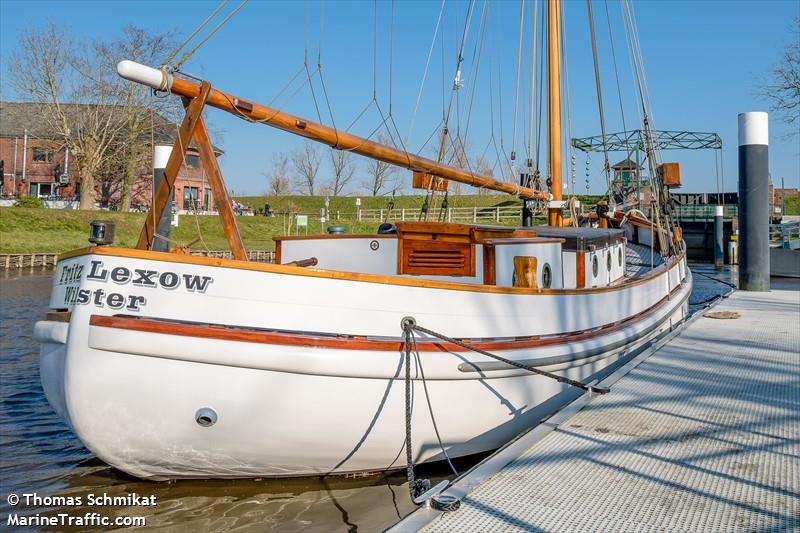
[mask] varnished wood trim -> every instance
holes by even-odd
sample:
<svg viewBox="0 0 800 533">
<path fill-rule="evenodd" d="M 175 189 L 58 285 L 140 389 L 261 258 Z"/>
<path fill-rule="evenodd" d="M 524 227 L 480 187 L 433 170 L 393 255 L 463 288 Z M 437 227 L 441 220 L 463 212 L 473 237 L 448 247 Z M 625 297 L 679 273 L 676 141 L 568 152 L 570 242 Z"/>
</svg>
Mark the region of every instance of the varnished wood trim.
<svg viewBox="0 0 800 533">
<path fill-rule="evenodd" d="M 485 241 L 482 246 L 483 262 L 482 269 L 483 267 L 483 285 L 492 286 L 496 285 L 496 260 L 494 244 L 490 241 Z"/>
<path fill-rule="evenodd" d="M 479 244 L 505 245 L 522 244 L 541 244 L 564 243 L 566 239 L 558 238 L 536 237 L 531 237 L 529 238 L 491 238 L 478 241 Z"/>
<path fill-rule="evenodd" d="M 248 261 L 248 255 L 241 236 L 228 194 L 206 126 L 203 117 L 199 116 L 193 133 L 193 137 L 198 147 L 203 169 L 212 190 L 213 199 L 225 234 L 229 244 L 233 259 L 244 261 Z M 210 86 L 207 82 L 203 82 L 204 91 L 210 91 Z"/>
<path fill-rule="evenodd" d="M 89 325 L 123 330 L 201 338 L 266 344 L 365 351 L 385 351 L 398 352 L 404 350 L 404 343 L 400 340 L 382 340 L 370 339 L 365 336 L 340 337 L 312 335 L 300 333 L 276 332 L 213 324 L 191 324 L 153 319 L 143 319 L 119 316 L 91 315 Z M 550 336 L 530 336 L 499 340 L 486 340 L 462 339 L 472 346 L 485 351 L 497 351 L 527 349 L 576 342 L 616 332 L 646 318 L 668 304 L 670 297 L 665 297 L 648 309 L 624 320 L 603 327 Z M 464 348 L 442 341 L 418 341 L 416 347 L 423 352 L 444 351 L 465 352 Z M 673 292 L 678 290 L 685 284 L 684 280 Z"/>
<path fill-rule="evenodd" d="M 538 287 L 537 278 L 537 269 L 538 261 L 536 257 L 532 256 L 513 256 L 514 272 L 514 287 L 523 287 L 536 288 Z"/>
<path fill-rule="evenodd" d="M 69 322 L 71 318 L 71 311 L 51 311 L 46 313 L 46 320 L 56 322 Z"/>
<path fill-rule="evenodd" d="M 61 253 L 58 257 L 58 262 L 68 259 L 84 255 L 95 253 L 99 247 L 93 246 L 87 246 L 89 247 L 80 248 Z"/>
<path fill-rule="evenodd" d="M 272 239 L 277 243 L 283 241 L 306 240 L 329 240 L 352 239 L 367 239 L 371 240 L 376 239 L 397 239 L 397 234 L 317 234 L 315 235 L 287 236 L 276 236 Z"/>
<path fill-rule="evenodd" d="M 158 222 L 167 206 L 170 192 L 174 189 L 174 184 L 185 157 L 185 152 L 189 145 L 196 128 L 202 117 L 202 112 L 210 94 L 211 90 L 210 84 L 203 82 L 198 95 L 192 99 L 186 106 L 186 112 L 168 160 L 163 177 L 155 193 L 137 242 L 137 249 L 149 249 L 153 246 Z"/>
<path fill-rule="evenodd" d="M 486 293 L 559 295 L 564 294 L 587 294 L 601 292 L 615 292 L 644 283 L 662 274 L 678 264 L 683 255 L 672 257 L 654 269 L 638 277 L 630 278 L 619 285 L 581 289 L 537 289 L 491 286 L 405 277 L 315 269 L 308 269 L 284 265 L 270 264 L 219 258 L 175 254 L 145 250 L 121 248 L 106 246 L 96 246 L 73 251 L 61 255 L 59 260 L 86 255 L 94 255 L 158 261 L 170 263 L 197 265 L 255 271 L 279 274 L 332 279 L 401 286 Z"/>
<path fill-rule="evenodd" d="M 582 289 L 586 287 L 585 258 L 585 252 L 576 252 L 576 289 Z"/>
<path fill-rule="evenodd" d="M 398 274 L 454 276 L 463 276 L 474 277 L 476 273 L 475 246 L 468 240 L 460 240 L 455 242 L 438 239 L 434 240 L 409 238 L 405 236 L 398 241 Z"/>
<path fill-rule="evenodd" d="M 473 172 L 428 159 L 412 153 L 379 143 L 296 116 L 252 102 L 252 110 L 248 111 L 236 107 L 235 102 L 244 100 L 237 96 L 212 89 L 207 104 L 231 113 L 235 116 L 244 116 L 252 120 L 343 150 L 349 151 L 411 170 L 424 171 L 437 176 L 481 188 L 496 190 L 517 196 L 545 200 L 549 197 L 547 193 L 499 180 L 494 177 L 477 175 Z M 195 98 L 200 92 L 200 83 L 177 76 L 172 77 L 171 93 L 188 98 Z"/>
<path fill-rule="evenodd" d="M 414 221 L 400 221 L 395 223 L 400 235 L 407 233 L 436 234 L 443 235 L 457 235 L 470 236 L 475 226 L 466 224 L 434 222 Z"/>
</svg>

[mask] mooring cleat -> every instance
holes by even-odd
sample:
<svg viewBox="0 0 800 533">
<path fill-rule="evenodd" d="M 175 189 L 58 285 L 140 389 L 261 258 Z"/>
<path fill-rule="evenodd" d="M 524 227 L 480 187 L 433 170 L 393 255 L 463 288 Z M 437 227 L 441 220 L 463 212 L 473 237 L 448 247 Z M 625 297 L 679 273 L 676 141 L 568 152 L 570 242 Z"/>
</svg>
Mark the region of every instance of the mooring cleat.
<svg viewBox="0 0 800 533">
<path fill-rule="evenodd" d="M 445 490 L 449 484 L 449 480 L 444 480 L 439 483 L 422 494 L 413 499 L 413 502 L 418 505 L 425 504 L 426 506 L 430 506 L 430 500 Z"/>
</svg>

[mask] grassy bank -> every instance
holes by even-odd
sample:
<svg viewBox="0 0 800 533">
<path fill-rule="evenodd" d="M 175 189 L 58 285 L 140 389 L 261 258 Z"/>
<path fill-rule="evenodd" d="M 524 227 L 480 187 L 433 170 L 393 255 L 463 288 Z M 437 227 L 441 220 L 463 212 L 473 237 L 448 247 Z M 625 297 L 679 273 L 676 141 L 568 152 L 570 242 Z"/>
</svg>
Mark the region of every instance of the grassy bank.
<svg viewBox="0 0 800 533">
<path fill-rule="evenodd" d="M 81 247 L 88 246 L 89 222 L 97 219 L 110 220 L 116 223 L 115 246 L 134 247 L 146 215 L 142 213 L 124 213 L 89 211 L 18 208 L 0 208 L 0 253 L 61 252 Z M 228 244 L 217 216 L 200 216 L 184 215 L 179 218 L 179 227 L 173 228 L 172 240 L 186 245 L 201 236 L 203 240 L 192 245 L 192 249 L 228 250 Z M 250 249 L 269 250 L 274 248 L 272 237 L 284 234 L 284 221 L 282 217 L 242 216 L 237 219 L 245 245 Z M 360 224 L 352 221 L 342 221 L 348 232 L 365 233 L 375 231 L 376 223 L 370 222 Z M 320 231 L 320 223 L 311 220 L 309 233 Z"/>
<path fill-rule="evenodd" d="M 89 222 L 97 219 L 110 220 L 116 223 L 115 245 L 125 247 L 134 247 L 146 214 L 99 211 L 59 210 L 40 208 L 0 208 L 0 253 L 62 252 L 88 245 Z M 178 228 L 173 228 L 172 239 L 184 245 L 202 237 L 202 241 L 192 245 L 192 249 L 227 250 L 228 244 L 217 216 L 205 216 L 181 215 Z M 284 235 L 285 217 L 242 216 L 236 218 L 247 249 L 270 250 L 274 248 L 273 236 Z M 324 197 L 293 196 L 279 197 L 236 197 L 238 201 L 260 209 L 268 201 L 276 214 L 289 209 L 315 215 L 324 204 Z M 356 222 L 353 217 L 356 210 L 354 197 L 332 197 L 330 207 L 332 215 L 339 211 L 342 219 L 328 222 L 345 226 L 348 233 L 374 233 L 378 222 Z M 516 201 L 508 196 L 486 195 L 451 197 L 450 207 L 478 206 L 482 207 L 514 205 Z M 390 198 L 386 197 L 363 197 L 361 209 L 385 209 Z M 421 207 L 421 196 L 403 196 L 394 199 L 396 209 Z M 313 215 L 309 220 L 309 233 L 318 233 L 325 230 Z"/>
<path fill-rule="evenodd" d="M 361 198 L 361 209 L 386 209 L 390 201 L 394 202 L 394 209 L 420 209 L 425 198 L 421 195 L 391 197 L 387 196 L 372 197 L 368 196 L 348 196 L 330 197 L 330 210 L 332 214 L 338 211 L 342 214 L 356 212 L 355 198 Z M 325 196 L 273 196 L 261 195 L 259 196 L 236 196 L 235 199 L 239 202 L 247 204 L 257 209 L 261 209 L 265 202 L 269 203 L 272 209 L 276 212 L 287 210 L 291 207 L 305 213 L 314 214 L 324 207 Z M 447 204 L 452 208 L 465 207 L 494 207 L 521 206 L 521 201 L 509 195 L 485 194 L 481 195 L 451 195 Z M 579 196 L 578 199 L 587 204 L 594 204 L 602 197 L 598 196 Z M 441 201 L 441 196 L 434 205 L 438 208 Z"/>
</svg>

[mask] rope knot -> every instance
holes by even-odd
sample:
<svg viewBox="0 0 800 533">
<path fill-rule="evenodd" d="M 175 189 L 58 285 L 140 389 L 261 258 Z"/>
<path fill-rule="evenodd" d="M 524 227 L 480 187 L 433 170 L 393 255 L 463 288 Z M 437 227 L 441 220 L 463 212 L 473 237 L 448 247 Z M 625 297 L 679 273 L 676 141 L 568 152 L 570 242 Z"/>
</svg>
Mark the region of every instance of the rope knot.
<svg viewBox="0 0 800 533">
<path fill-rule="evenodd" d="M 416 479 L 410 483 L 409 488 L 413 499 L 417 498 L 429 490 L 430 490 L 431 486 L 430 480 L 426 479 Z"/>
</svg>

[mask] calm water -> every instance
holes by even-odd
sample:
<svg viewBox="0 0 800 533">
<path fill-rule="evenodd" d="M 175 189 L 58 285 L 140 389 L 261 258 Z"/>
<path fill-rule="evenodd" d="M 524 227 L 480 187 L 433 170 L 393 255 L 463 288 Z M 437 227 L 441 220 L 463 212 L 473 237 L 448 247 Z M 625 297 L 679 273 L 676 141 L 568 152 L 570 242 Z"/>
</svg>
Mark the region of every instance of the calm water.
<svg viewBox="0 0 800 533">
<path fill-rule="evenodd" d="M 387 527 L 414 509 L 409 498 L 404 472 L 355 479 L 335 478 L 317 478 L 286 480 L 266 480 L 143 482 L 119 472 L 93 457 L 49 408 L 40 384 L 38 369 L 38 348 L 31 337 L 34 322 L 46 316 L 51 282 L 51 271 L 0 273 L 0 522 L 0 530 L 5 529 L 8 513 L 13 510 L 26 514 L 55 515 L 63 511 L 75 516 L 90 512 L 101 512 L 110 516 L 146 515 L 147 526 L 174 531 L 220 530 L 241 531 L 375 531 Z M 155 508 L 24 506 L 10 507 L 6 500 L 8 493 L 32 493 L 44 496 L 84 496 L 89 493 L 119 495 L 135 492 L 142 495 L 155 495 L 158 504 Z M 695 264 L 695 289 L 690 299 L 692 310 L 729 289 L 714 279 L 731 282 L 731 271 Z M 435 482 L 448 473 L 444 466 L 439 465 L 418 470 L 418 474 L 429 477 Z M 456 464 L 462 471 L 471 463 Z M 107 531 L 96 527 L 81 530 Z M 41 527 L 29 530 L 53 529 Z"/>
</svg>

